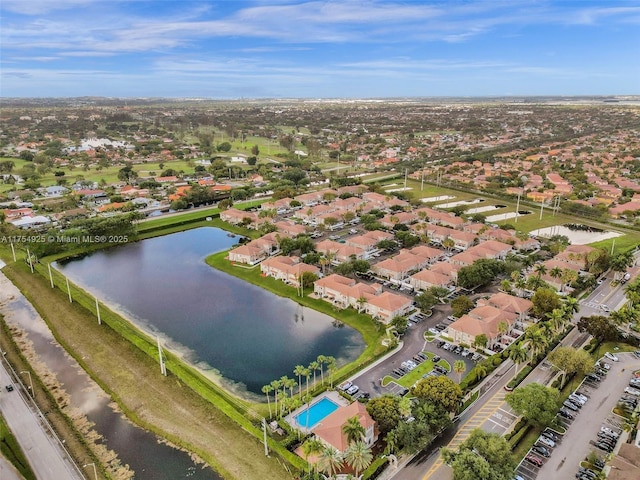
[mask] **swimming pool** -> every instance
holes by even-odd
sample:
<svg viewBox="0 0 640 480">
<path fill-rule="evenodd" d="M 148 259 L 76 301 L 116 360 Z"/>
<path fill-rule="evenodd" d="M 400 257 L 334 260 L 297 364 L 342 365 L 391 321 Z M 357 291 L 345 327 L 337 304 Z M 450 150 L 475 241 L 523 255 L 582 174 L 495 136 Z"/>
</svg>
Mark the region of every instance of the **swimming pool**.
<svg viewBox="0 0 640 480">
<path fill-rule="evenodd" d="M 316 403 L 312 404 L 309 408 L 304 410 L 294 417 L 297 424 L 301 427 L 309 429 L 313 428 L 318 423 L 333 412 L 339 408 L 339 405 L 325 397 Z"/>
</svg>

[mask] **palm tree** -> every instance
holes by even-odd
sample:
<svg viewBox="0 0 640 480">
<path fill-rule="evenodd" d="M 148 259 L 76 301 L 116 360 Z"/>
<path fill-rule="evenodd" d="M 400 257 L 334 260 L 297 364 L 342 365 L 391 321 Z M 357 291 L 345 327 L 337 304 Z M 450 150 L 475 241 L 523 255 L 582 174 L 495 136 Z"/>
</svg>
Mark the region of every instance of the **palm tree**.
<svg viewBox="0 0 640 480">
<path fill-rule="evenodd" d="M 305 456 L 305 459 L 308 463 L 308 457 L 315 454 L 321 453 L 324 446 L 322 442 L 315 437 L 311 437 L 305 442 L 302 447 L 302 451 Z M 311 471 L 312 464 L 309 464 L 309 471 Z M 313 466 L 315 467 L 315 463 Z"/>
<path fill-rule="evenodd" d="M 514 345 L 512 349 L 510 350 L 509 355 L 509 359 L 513 361 L 515 365 L 515 369 L 514 378 L 517 376 L 519 364 L 524 363 L 527 359 L 527 351 L 522 347 L 518 345 Z"/>
<path fill-rule="evenodd" d="M 272 415 L 270 405 L 270 398 L 269 393 L 273 391 L 273 387 L 269 384 L 270 385 L 264 385 L 262 388 L 262 393 L 264 393 L 266 395 L 268 403 L 269 412 L 269 416 L 271 419 Z"/>
<path fill-rule="evenodd" d="M 287 377 L 286 382 L 286 388 L 288 388 L 290 393 L 290 397 L 293 397 L 294 393 L 293 392 L 294 386 L 295 388 L 296 383 L 295 379 L 292 379 Z"/>
<path fill-rule="evenodd" d="M 541 328 L 537 327 L 530 327 L 525 333 L 525 338 L 528 342 L 530 348 L 531 354 L 530 361 L 538 353 L 547 345 L 547 339 L 544 334 Z"/>
<path fill-rule="evenodd" d="M 280 382 L 279 380 L 275 380 L 270 383 L 270 385 L 273 389 L 274 393 L 274 401 L 275 405 L 274 410 L 277 416 L 278 408 L 278 395 L 280 386 Z"/>
<path fill-rule="evenodd" d="M 364 439 L 366 432 L 359 419 L 357 415 L 348 419 L 345 423 L 342 428 L 342 432 L 346 435 L 348 444 L 351 444 L 357 441 L 360 441 Z"/>
<path fill-rule="evenodd" d="M 497 326 L 499 334 L 501 335 L 501 338 L 507 332 L 509 328 L 509 324 L 505 321 L 500 321 Z"/>
<path fill-rule="evenodd" d="M 334 356 L 327 356 L 326 359 L 328 368 L 328 372 L 330 377 L 330 388 L 333 388 L 333 372 L 334 374 L 337 366 L 337 362 Z"/>
<path fill-rule="evenodd" d="M 357 299 L 358 309 L 359 314 L 364 308 L 364 304 L 368 302 L 367 301 L 366 297 L 360 297 Z"/>
<path fill-rule="evenodd" d="M 561 278 L 563 283 L 562 290 L 564 291 L 565 287 L 570 284 L 578 278 L 578 273 L 573 270 L 569 269 L 564 269 Z"/>
<path fill-rule="evenodd" d="M 342 467 L 343 463 L 342 455 L 338 450 L 331 446 L 325 445 L 320 454 L 319 459 L 317 463 L 319 469 L 323 472 L 328 474 L 331 479 L 337 471 Z"/>
<path fill-rule="evenodd" d="M 447 249 L 448 253 L 455 245 L 455 241 L 454 240 L 450 238 L 446 238 L 442 243 L 442 246 Z"/>
<path fill-rule="evenodd" d="M 554 267 L 549 271 L 549 275 L 553 278 L 558 279 L 562 278 L 563 270 L 557 266 L 555 267 Z"/>
<path fill-rule="evenodd" d="M 540 263 L 541 264 L 537 264 L 534 268 L 535 273 L 536 272 L 538 278 L 541 278 L 541 276 L 546 274 L 547 272 L 547 268 L 544 264 Z"/>
<path fill-rule="evenodd" d="M 358 441 L 351 444 L 347 449 L 344 456 L 346 463 L 354 469 L 356 478 L 359 478 L 359 473 L 367 468 L 371 464 L 373 456 L 370 448 L 362 441 Z"/>
<path fill-rule="evenodd" d="M 298 392 L 300 395 L 301 391 L 301 378 L 304 373 L 305 367 L 302 365 L 296 365 L 293 372 L 298 378 L 298 384 L 299 388 Z"/>
<path fill-rule="evenodd" d="M 459 383 L 461 382 L 461 378 L 462 374 L 466 371 L 466 365 L 464 361 L 462 360 L 456 360 L 454 363 L 453 368 L 454 372 L 458 374 L 459 379 Z"/>
<path fill-rule="evenodd" d="M 566 313 L 563 309 L 557 308 L 552 310 L 551 314 L 549 316 L 549 320 L 553 327 L 554 332 L 557 332 L 561 330 L 566 320 L 565 317 Z"/>
<path fill-rule="evenodd" d="M 316 381 L 316 372 L 319 368 L 319 365 L 317 361 L 312 361 L 309 365 L 309 367 L 308 367 L 313 373 L 313 384 L 315 387 Z"/>
<path fill-rule="evenodd" d="M 304 368 L 304 370 L 302 374 L 306 379 L 306 395 L 310 394 L 309 393 L 309 381 L 311 374 L 310 370 L 308 368 Z"/>
<path fill-rule="evenodd" d="M 324 385 L 324 366 L 327 362 L 327 357 L 324 355 L 319 355 L 316 360 L 317 364 L 318 363 L 321 375 L 321 385 Z"/>
<path fill-rule="evenodd" d="M 573 314 L 578 312 L 580 308 L 578 299 L 572 296 L 566 296 L 565 299 L 563 307 L 564 308 L 568 316 L 573 316 Z"/>
</svg>

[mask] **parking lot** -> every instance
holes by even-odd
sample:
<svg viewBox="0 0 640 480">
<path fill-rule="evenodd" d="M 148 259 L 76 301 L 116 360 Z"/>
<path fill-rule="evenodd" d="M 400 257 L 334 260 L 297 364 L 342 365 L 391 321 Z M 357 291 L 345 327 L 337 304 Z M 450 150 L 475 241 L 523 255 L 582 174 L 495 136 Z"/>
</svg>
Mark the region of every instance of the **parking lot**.
<svg viewBox="0 0 640 480">
<path fill-rule="evenodd" d="M 436 305 L 431 316 L 416 323 L 410 321 L 410 327 L 402 339 L 403 347 L 393 355 L 370 368 L 360 373 L 350 380 L 360 387 L 360 391 L 368 392 L 372 397 L 388 393 L 402 394 L 402 387 L 393 381 L 383 388 L 380 381 L 386 376 L 400 378 L 392 372 L 402 367 L 402 363 L 411 360 L 415 361 L 414 356 L 420 352 L 429 352 L 437 355 L 452 365 L 458 360 L 463 360 L 467 368 L 466 372 L 470 371 L 475 364 L 470 355 L 465 358 L 460 355 L 437 347 L 436 342 L 429 342 L 424 340 L 424 332 L 438 324 L 445 321 L 451 310 L 449 305 Z M 450 373 L 449 377 L 457 382 L 457 375 Z"/>
<path fill-rule="evenodd" d="M 558 417 L 567 431 L 553 447 L 548 449 L 550 454 L 548 458 L 534 452 L 534 455 L 542 460 L 542 467 L 537 467 L 525 459 L 519 467 L 518 472 L 525 480 L 542 479 L 567 479 L 576 478 L 580 463 L 593 451 L 600 458 L 604 457 L 612 447 L 607 435 L 602 434 L 601 429 L 608 429 L 613 432 L 612 437 L 619 433 L 624 419 L 612 413 L 612 410 L 624 395 L 634 370 L 640 369 L 640 359 L 630 353 L 617 354 L 618 362 L 603 358 L 610 367 L 607 374 L 601 376 L 601 381 L 586 380 L 575 389 L 585 395 L 587 399 L 583 406 L 576 411 L 564 408 L 574 419 Z"/>
</svg>

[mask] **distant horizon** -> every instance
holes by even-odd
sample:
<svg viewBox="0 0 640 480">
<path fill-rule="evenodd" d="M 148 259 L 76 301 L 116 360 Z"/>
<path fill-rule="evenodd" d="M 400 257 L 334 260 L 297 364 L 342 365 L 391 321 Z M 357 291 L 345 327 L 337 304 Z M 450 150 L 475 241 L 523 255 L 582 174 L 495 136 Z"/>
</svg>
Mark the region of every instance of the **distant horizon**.
<svg viewBox="0 0 640 480">
<path fill-rule="evenodd" d="M 640 0 L 539 0 L 535 2 L 507 2 L 500 0 L 247 0 L 125 0 L 116 2 L 104 0 L 3 0 L 0 4 L 0 48 L 0 98 L 72 98 L 92 96 L 119 98 L 204 98 L 208 99 L 273 98 L 303 98 L 307 99 L 582 96 L 637 95 L 640 91 Z"/>
</svg>

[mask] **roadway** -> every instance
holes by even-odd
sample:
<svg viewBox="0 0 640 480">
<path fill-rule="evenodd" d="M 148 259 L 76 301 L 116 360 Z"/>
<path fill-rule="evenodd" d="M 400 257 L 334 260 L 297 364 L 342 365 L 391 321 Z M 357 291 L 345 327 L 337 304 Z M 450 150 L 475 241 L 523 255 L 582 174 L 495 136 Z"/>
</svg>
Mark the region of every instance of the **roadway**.
<svg viewBox="0 0 640 480">
<path fill-rule="evenodd" d="M 8 426 L 16 438 L 38 480 L 79 480 L 84 478 L 75 465 L 62 449 L 58 442 L 51 435 L 47 427 L 42 420 L 39 413 L 30 408 L 31 400 L 27 397 L 28 393 L 18 384 L 14 382 L 8 372 L 4 363 L 0 359 L 0 385 L 2 389 L 0 396 L 0 410 Z M 14 390 L 10 392 L 6 390 L 6 385 L 13 385 Z"/>
<path fill-rule="evenodd" d="M 513 366 L 512 362 L 506 361 L 498 371 L 500 376 L 495 384 L 485 392 L 471 409 L 463 415 L 453 428 L 447 432 L 430 447 L 428 451 L 421 452 L 410 460 L 402 462 L 399 469 L 385 472 L 383 479 L 406 480 L 449 480 L 453 478 L 452 470 L 443 463 L 439 454 L 439 449 L 444 446 L 451 449 L 457 448 L 469 435 L 474 428 L 480 428 L 486 431 L 505 434 L 518 419 L 504 400 L 504 386 L 512 377 L 507 374 Z M 606 278 L 585 300 L 581 301 L 579 310 L 574 316 L 575 323 L 580 317 L 606 313 L 599 306 L 604 303 L 613 309 L 620 308 L 626 301 L 622 285 L 612 286 L 613 273 L 609 273 Z M 546 385 L 555 376 L 548 362 L 542 361 L 520 385 L 536 382 Z M 585 343 L 590 336 L 574 328 L 560 344 L 578 347 Z"/>
</svg>

